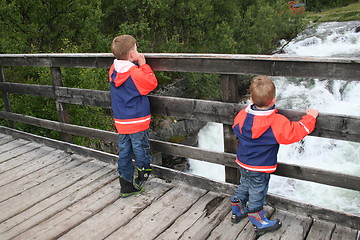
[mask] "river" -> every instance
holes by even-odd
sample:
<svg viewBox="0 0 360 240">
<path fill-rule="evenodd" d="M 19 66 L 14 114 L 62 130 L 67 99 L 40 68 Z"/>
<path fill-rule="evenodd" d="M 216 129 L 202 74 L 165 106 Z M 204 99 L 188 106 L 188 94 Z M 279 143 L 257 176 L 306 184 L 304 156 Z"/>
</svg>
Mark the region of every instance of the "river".
<svg viewBox="0 0 360 240">
<path fill-rule="evenodd" d="M 311 79 L 275 77 L 273 79 L 277 88 L 277 108 L 291 109 L 304 111 L 306 107 L 318 109 L 320 113 L 326 113 L 343 114 L 355 116 L 360 116 L 360 81 L 349 82 L 341 80 Z M 289 145 L 281 145 L 278 156 L 279 162 L 283 162 L 340 172 L 353 175 L 360 176 L 360 143 L 307 136 L 303 141 Z M 360 26 L 360 21 L 352 21 L 348 22 L 333 22 L 323 23 L 317 26 L 308 28 L 289 43 L 282 42 L 285 55 L 298 56 L 345 57 L 360 57 L 360 32 L 356 32 L 356 28 Z M 298 180 L 271 175 L 269 193 L 283 196 L 306 203 L 360 215 L 360 192 L 349 190 Z M 223 152 L 223 143 L 222 124 L 214 123 L 208 123 L 198 134 L 200 148 Z M 224 181 L 224 166 L 189 159 L 191 173 L 207 177 L 215 180 Z"/>
</svg>

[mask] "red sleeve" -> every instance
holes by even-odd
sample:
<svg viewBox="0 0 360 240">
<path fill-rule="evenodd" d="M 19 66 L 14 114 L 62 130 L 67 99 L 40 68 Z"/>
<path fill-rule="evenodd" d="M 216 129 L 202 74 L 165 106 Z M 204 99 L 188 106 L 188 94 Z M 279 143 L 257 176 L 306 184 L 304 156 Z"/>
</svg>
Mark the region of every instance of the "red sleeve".
<svg viewBox="0 0 360 240">
<path fill-rule="evenodd" d="M 153 72 L 151 68 L 148 64 L 143 64 L 143 65 L 133 70 L 131 73 L 132 78 L 141 95 L 146 95 L 152 91 L 156 88 L 158 84 L 157 79 Z"/>
<path fill-rule="evenodd" d="M 316 122 L 316 119 L 310 115 L 304 115 L 300 121 L 291 121 L 281 114 L 277 114 L 273 124 L 271 126 L 276 139 L 279 144 L 289 144 L 300 141 L 314 130 Z"/>
</svg>

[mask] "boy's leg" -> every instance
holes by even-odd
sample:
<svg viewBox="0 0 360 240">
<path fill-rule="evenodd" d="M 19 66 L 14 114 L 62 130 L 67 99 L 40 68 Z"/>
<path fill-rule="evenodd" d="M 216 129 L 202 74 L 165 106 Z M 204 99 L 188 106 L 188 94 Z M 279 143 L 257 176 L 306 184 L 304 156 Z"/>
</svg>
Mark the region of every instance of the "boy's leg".
<svg viewBox="0 0 360 240">
<path fill-rule="evenodd" d="M 150 153 L 150 146 L 149 141 L 148 130 L 137 133 L 131 135 L 132 146 L 135 157 L 135 162 L 137 166 L 138 170 L 138 176 L 135 180 L 136 184 L 141 187 L 148 178 L 152 170 L 151 166 L 150 166 L 152 159 L 152 157 Z"/>
<path fill-rule="evenodd" d="M 270 177 L 270 174 L 266 173 L 258 172 L 253 172 L 249 171 L 250 179 L 249 197 L 248 208 L 248 216 L 255 228 L 257 235 L 261 235 L 267 232 L 275 231 L 281 227 L 282 223 L 278 219 L 274 220 L 270 220 L 266 218 L 265 213 L 263 208 L 266 196 L 268 189 Z"/>
<path fill-rule="evenodd" d="M 142 192 L 144 190 L 140 188 L 139 189 L 134 187 L 133 182 L 133 178 L 134 166 L 132 162 L 132 149 L 131 140 L 128 134 L 121 134 L 120 133 L 118 142 L 119 150 L 118 168 L 119 176 L 119 180 L 121 188 L 120 191 L 120 196 L 125 197 Z"/>
<path fill-rule="evenodd" d="M 119 176 L 120 176 L 125 180 L 129 182 L 133 182 L 133 178 L 134 166 L 132 162 L 132 147 L 131 142 L 130 135 L 126 134 L 119 134 L 118 143 L 119 150 L 118 167 Z"/>
<path fill-rule="evenodd" d="M 240 180 L 240 185 L 236 188 L 235 193 L 235 194 L 231 199 L 232 211 L 231 222 L 236 223 L 240 222 L 241 220 L 247 216 L 247 210 L 246 206 L 249 196 L 249 182 L 247 179 L 247 175 L 244 169 L 240 168 L 239 170 L 241 175 Z"/>
</svg>

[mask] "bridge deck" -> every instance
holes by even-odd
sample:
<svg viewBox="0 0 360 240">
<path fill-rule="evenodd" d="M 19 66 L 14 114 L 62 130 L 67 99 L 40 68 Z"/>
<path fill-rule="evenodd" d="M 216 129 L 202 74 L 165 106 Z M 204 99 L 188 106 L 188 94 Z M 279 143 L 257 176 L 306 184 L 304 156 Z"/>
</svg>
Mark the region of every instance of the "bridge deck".
<svg viewBox="0 0 360 240">
<path fill-rule="evenodd" d="M 119 185 L 116 173 L 115 166 L 93 159 L 59 150 L 43 145 L 21 139 L 15 139 L 8 135 L 0 134 L 0 239 L 107 239 L 241 239 L 256 239 L 255 233 L 247 218 L 236 224 L 230 224 L 230 213 L 229 196 L 189 186 L 177 181 L 168 181 L 153 177 L 148 182 L 144 193 L 126 198 L 119 198 Z M 296 215 L 290 212 L 273 209 L 267 205 L 267 210 L 271 217 L 281 219 L 284 226 L 276 232 L 263 235 L 259 239 L 356 239 L 359 231 L 328 222 L 316 221 L 308 216 Z"/>
</svg>

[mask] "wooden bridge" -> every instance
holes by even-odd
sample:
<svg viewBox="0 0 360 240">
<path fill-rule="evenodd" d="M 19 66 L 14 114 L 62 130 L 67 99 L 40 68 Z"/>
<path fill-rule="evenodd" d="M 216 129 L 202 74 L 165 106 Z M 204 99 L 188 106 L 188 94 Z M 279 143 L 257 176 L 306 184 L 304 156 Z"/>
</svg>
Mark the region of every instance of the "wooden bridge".
<svg viewBox="0 0 360 240">
<path fill-rule="evenodd" d="M 117 142 L 117 133 L 68 124 L 66 104 L 78 104 L 110 108 L 110 97 L 108 91 L 69 88 L 62 85 L 61 67 L 93 67 L 108 68 L 113 58 L 110 54 L 25 54 L 19 55 L 0 55 L 1 75 L 0 87 L 6 111 L 0 111 L 0 118 L 9 120 L 8 127 L 0 126 L 0 239 L 257 239 L 250 222 L 246 219 L 237 224 L 231 224 L 229 196 L 233 193 L 238 176 L 235 162 L 236 141 L 231 133 L 232 118 L 243 106 L 238 103 L 237 74 L 263 74 L 275 76 L 312 77 L 358 81 L 360 74 L 360 59 L 347 59 L 293 58 L 265 56 L 177 54 L 146 54 L 148 63 L 157 71 L 200 72 L 221 74 L 222 102 L 155 96 L 150 97 L 153 113 L 182 118 L 224 123 L 225 152 L 215 152 L 188 146 L 151 139 L 152 150 L 162 153 L 221 164 L 226 167 L 226 182 L 219 182 L 153 164 L 154 174 L 147 184 L 145 193 L 127 198 L 119 198 L 119 186 L 116 173 L 116 155 L 62 141 L 35 135 L 14 129 L 16 121 L 62 132 L 64 139 L 71 140 L 70 134 L 89 137 L 111 142 Z M 360 216 L 327 209 L 269 194 L 266 208 L 270 218 L 279 218 L 284 226 L 278 231 L 262 235 L 259 239 L 359 239 Z M 290 164 L 280 163 L 277 175 L 360 191 L 360 177 Z M 344 116 L 320 113 L 317 126 L 312 136 L 360 142 L 360 118 L 355 116 Z M 11 94 L 26 94 L 54 99 L 59 115 L 59 121 L 43 119 L 12 112 L 11 107 Z M 51 68 L 53 85 L 36 85 L 16 83 L 5 73 L 10 67 L 12 71 L 18 66 L 39 66 Z M 281 109 L 282 113 L 292 119 L 298 119 L 302 112 Z"/>
</svg>

